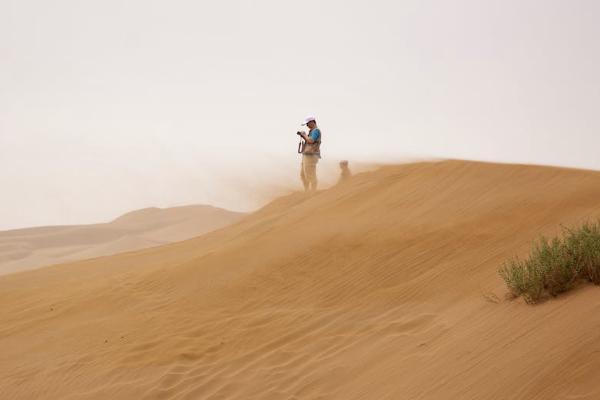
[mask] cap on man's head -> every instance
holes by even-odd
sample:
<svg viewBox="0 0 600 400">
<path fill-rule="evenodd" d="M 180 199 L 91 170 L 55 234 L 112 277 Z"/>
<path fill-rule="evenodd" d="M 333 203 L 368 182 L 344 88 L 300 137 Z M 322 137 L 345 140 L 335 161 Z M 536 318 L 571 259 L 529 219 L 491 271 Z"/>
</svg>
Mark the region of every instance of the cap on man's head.
<svg viewBox="0 0 600 400">
<path fill-rule="evenodd" d="M 308 116 L 304 118 L 304 121 L 302 125 L 306 125 L 310 122 L 312 121 L 316 121 L 315 117 L 313 116 Z"/>
</svg>

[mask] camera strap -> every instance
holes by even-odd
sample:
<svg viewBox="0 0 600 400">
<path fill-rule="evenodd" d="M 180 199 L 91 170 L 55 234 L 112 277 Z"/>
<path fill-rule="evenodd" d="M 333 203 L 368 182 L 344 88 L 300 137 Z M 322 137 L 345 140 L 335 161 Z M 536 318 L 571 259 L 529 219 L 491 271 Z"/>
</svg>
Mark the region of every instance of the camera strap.
<svg viewBox="0 0 600 400">
<path fill-rule="evenodd" d="M 298 145 L 298 152 L 299 154 L 303 153 L 305 145 L 306 142 L 303 140 L 301 140 Z"/>
</svg>

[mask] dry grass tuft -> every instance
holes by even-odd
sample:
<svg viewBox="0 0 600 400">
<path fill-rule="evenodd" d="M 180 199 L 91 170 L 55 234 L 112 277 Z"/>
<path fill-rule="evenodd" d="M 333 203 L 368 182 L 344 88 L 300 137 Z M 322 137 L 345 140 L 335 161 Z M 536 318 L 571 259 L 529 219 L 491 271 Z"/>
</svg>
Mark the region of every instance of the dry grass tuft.
<svg viewBox="0 0 600 400">
<path fill-rule="evenodd" d="M 528 303 L 536 303 L 550 296 L 554 296 L 571 289 L 584 280 L 600 285 L 600 222 L 595 223 L 585 223 L 577 229 L 563 229 L 561 237 L 556 237 L 550 240 L 542 237 L 534 244 L 529 257 L 523 260 L 515 257 L 504 264 L 499 272 L 514 297 L 523 296 Z"/>
</svg>

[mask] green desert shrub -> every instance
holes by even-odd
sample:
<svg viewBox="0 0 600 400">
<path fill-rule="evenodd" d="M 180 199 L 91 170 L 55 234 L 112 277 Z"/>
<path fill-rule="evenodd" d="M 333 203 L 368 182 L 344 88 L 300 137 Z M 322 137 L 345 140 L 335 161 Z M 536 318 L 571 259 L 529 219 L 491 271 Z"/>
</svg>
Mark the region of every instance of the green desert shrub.
<svg viewBox="0 0 600 400">
<path fill-rule="evenodd" d="M 567 245 L 571 251 L 575 263 L 579 266 L 581 278 L 586 279 L 596 284 L 600 284 L 600 223 L 591 224 L 586 223 L 576 230 L 566 230 L 565 239 Z"/>
<path fill-rule="evenodd" d="M 535 303 L 549 296 L 555 296 L 572 288 L 582 280 L 586 280 L 600 285 L 600 221 L 595 223 L 585 223 L 577 229 L 569 229 L 563 228 L 562 235 L 551 240 L 542 237 L 533 244 L 529 257 L 525 259 L 514 258 L 504 263 L 499 272 L 514 297 L 523 296 L 528 303 Z"/>
</svg>

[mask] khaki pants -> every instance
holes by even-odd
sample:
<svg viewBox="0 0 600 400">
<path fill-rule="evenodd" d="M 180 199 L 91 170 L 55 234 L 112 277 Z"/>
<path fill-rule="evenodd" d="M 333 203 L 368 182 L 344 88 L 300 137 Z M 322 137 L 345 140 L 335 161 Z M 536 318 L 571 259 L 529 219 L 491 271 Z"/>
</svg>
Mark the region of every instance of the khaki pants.
<svg viewBox="0 0 600 400">
<path fill-rule="evenodd" d="M 314 155 L 302 154 L 301 174 L 300 175 L 305 191 L 315 191 L 317 188 L 317 180 L 316 167 L 319 160 L 319 156 Z"/>
</svg>

